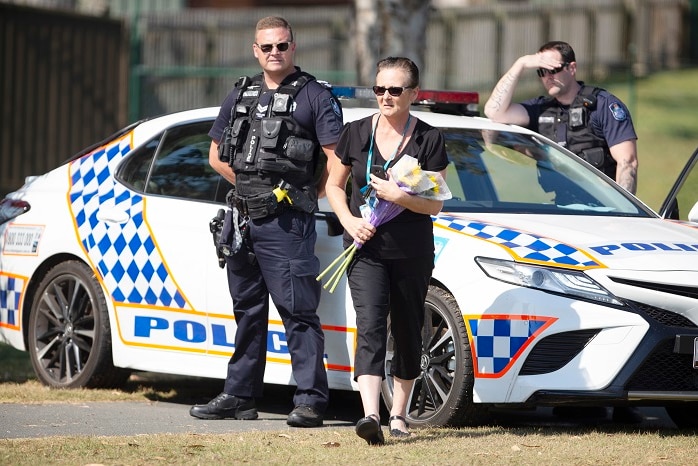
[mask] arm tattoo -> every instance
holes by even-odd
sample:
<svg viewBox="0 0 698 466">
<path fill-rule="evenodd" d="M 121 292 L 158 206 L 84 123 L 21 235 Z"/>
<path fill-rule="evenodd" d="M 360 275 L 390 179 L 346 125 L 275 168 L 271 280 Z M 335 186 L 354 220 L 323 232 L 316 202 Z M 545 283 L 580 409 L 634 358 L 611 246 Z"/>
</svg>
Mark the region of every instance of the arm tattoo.
<svg viewBox="0 0 698 466">
<path fill-rule="evenodd" d="M 496 86 L 492 93 L 488 102 L 488 107 L 492 109 L 497 111 L 501 109 L 502 103 L 506 96 L 510 94 L 511 90 L 517 82 L 517 78 L 510 73 L 507 73 L 499 82 Z"/>
<path fill-rule="evenodd" d="M 637 181 L 637 170 L 633 168 L 630 164 L 623 164 L 621 167 L 620 163 L 617 167 L 617 183 L 631 193 L 636 195 Z"/>
</svg>

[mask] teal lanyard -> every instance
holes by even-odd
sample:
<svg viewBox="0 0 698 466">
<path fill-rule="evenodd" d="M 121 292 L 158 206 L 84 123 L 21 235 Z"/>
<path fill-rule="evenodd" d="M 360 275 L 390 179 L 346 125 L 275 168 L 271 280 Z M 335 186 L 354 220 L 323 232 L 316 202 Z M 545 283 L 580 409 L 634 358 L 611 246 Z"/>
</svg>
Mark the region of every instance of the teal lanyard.
<svg viewBox="0 0 698 466">
<path fill-rule="evenodd" d="M 368 186 L 370 183 L 370 172 L 372 164 L 373 156 L 373 152 L 376 128 L 381 115 L 379 114 L 375 124 L 372 131 L 369 150 L 368 153 L 366 171 L 366 182 Z M 399 144 L 391 156 L 384 165 L 384 169 L 386 170 L 401 148 L 404 142 L 411 120 L 411 114 L 409 114 L 408 119 L 405 126 L 403 130 L 402 137 Z"/>
</svg>

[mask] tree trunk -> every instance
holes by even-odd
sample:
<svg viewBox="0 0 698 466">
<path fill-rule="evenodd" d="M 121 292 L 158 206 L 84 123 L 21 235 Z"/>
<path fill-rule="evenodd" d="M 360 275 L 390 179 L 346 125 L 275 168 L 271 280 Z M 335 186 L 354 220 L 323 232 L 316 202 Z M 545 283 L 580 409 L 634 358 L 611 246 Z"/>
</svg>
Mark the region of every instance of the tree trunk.
<svg viewBox="0 0 698 466">
<path fill-rule="evenodd" d="M 357 76 L 359 85 L 363 86 L 372 85 L 375 78 L 375 65 L 377 58 L 382 52 L 381 50 L 382 36 L 380 16 L 380 3 L 385 0 L 355 0 L 354 5 L 355 11 L 353 24 L 354 28 L 354 32 L 353 36 L 355 43 Z"/>
<path fill-rule="evenodd" d="M 377 61 L 388 56 L 403 56 L 412 59 L 423 74 L 424 56 L 426 48 L 426 31 L 431 4 L 431 0 L 354 0 L 354 35 L 357 65 L 358 84 L 364 86 L 373 84 L 375 77 L 375 66 Z"/>
</svg>

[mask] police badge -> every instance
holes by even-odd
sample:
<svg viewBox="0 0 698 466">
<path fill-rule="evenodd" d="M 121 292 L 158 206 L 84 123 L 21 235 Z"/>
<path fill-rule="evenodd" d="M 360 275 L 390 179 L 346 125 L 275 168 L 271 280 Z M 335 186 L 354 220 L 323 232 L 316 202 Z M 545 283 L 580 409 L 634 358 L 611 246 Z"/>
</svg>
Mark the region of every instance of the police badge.
<svg viewBox="0 0 698 466">
<path fill-rule="evenodd" d="M 614 118 L 618 121 L 622 121 L 626 120 L 627 116 L 627 115 L 623 107 L 617 102 L 614 102 L 609 105 L 609 108 Z"/>
</svg>

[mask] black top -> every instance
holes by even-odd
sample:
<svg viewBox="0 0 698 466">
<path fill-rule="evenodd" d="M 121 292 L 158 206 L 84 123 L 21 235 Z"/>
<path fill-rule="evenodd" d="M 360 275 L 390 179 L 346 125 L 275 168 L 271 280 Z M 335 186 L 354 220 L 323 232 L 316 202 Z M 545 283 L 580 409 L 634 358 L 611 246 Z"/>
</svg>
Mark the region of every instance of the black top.
<svg viewBox="0 0 698 466">
<path fill-rule="evenodd" d="M 399 259 L 432 255 L 434 251 L 432 221 L 429 215 L 416 213 L 406 209 L 393 219 L 377 228 L 376 234 L 362 246 L 361 250 L 381 259 Z M 372 131 L 372 118 L 370 116 L 345 125 L 335 151 L 344 165 L 351 166 L 351 195 L 349 207 L 353 215 L 360 216 L 360 206 L 364 201 L 360 190 L 366 185 L 366 167 Z M 407 144 L 391 163 L 390 167 L 403 155 L 409 155 L 417 159 L 421 168 L 430 171 L 441 171 L 447 167 L 448 161 L 443 135 L 439 130 L 418 119 L 415 128 Z M 387 160 L 374 144 L 372 164 L 385 164 Z M 353 243 L 353 238 L 345 231 L 343 246 L 347 247 Z"/>
</svg>

